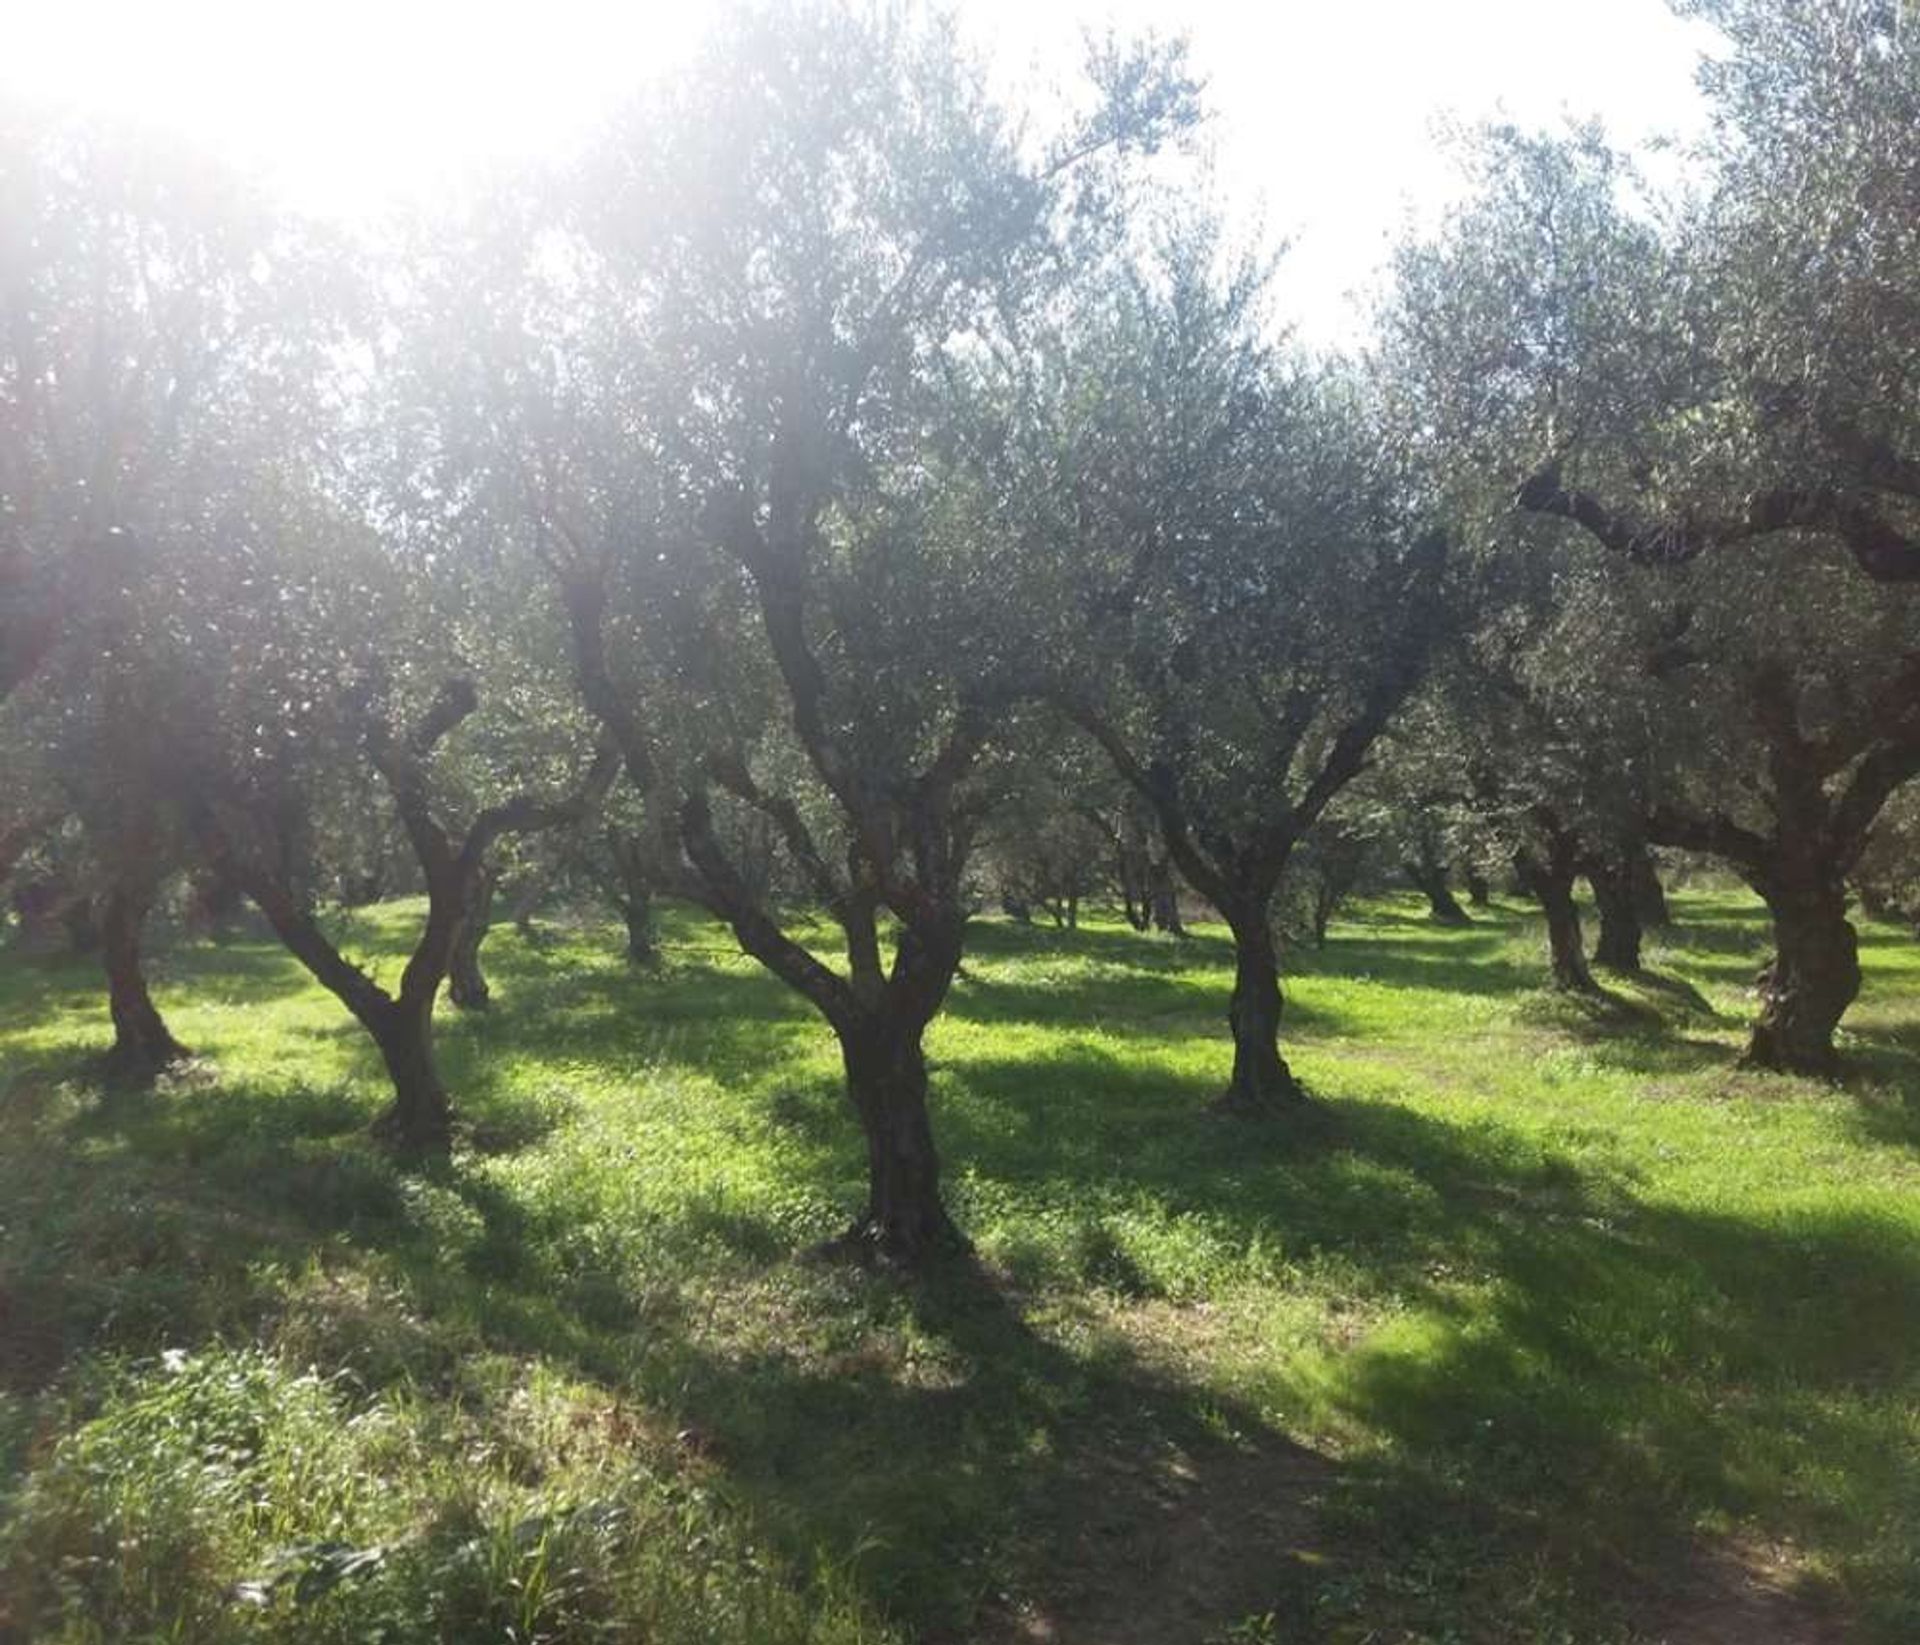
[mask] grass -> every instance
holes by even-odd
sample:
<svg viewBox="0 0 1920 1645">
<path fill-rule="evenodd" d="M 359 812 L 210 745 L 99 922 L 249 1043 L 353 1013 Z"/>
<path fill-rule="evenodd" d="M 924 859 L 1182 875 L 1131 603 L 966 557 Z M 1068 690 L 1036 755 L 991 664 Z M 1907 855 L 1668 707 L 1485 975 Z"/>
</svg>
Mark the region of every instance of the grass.
<svg viewBox="0 0 1920 1645">
<path fill-rule="evenodd" d="M 1205 1114 L 1230 1058 L 1219 1022 L 1231 968 L 1218 932 L 1181 945 L 1104 924 L 1067 935 L 983 922 L 931 1051 L 950 1198 L 985 1267 L 917 1286 L 790 1258 L 850 1215 L 861 1161 L 827 1032 L 704 922 L 672 914 L 660 972 L 629 972 L 610 928 L 490 941 L 495 1012 L 442 1020 L 445 1069 L 474 1130 L 450 1168 L 403 1175 L 360 1135 L 383 1096 L 373 1055 L 335 1005 L 265 941 L 179 942 L 160 961 L 161 1003 L 201 1061 L 151 1094 L 98 1087 L 85 1065 L 106 1036 L 97 986 L 85 967 L 0 957 L 0 1640 L 1590 1640 L 1920 1636 L 1920 947 L 1889 928 L 1864 933 L 1867 990 L 1848 1020 L 1849 1082 L 1835 1087 L 1733 1069 L 1766 927 L 1741 898 L 1698 894 L 1651 956 L 1654 975 L 1595 1005 L 1544 994 L 1538 925 L 1512 907 L 1450 932 L 1394 902 L 1363 908 L 1290 981 L 1289 1054 L 1334 1121 L 1305 1142 Z M 358 916 L 355 950 L 396 970 L 404 907 Z"/>
</svg>

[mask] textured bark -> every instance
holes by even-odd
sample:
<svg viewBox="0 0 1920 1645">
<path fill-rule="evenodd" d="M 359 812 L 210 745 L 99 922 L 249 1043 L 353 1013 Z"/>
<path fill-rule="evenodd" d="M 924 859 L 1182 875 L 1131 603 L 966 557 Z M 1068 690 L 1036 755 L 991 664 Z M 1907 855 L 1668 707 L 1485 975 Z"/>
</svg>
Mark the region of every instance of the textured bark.
<svg viewBox="0 0 1920 1645">
<path fill-rule="evenodd" d="M 868 1158 L 868 1196 L 864 1210 L 840 1242 L 845 1248 L 911 1267 L 966 1249 L 966 1243 L 944 1208 L 939 1185 L 939 1165 L 928 1106 L 928 1080 L 922 1045 L 923 1027 L 909 1018 L 863 1012 L 838 1027 L 849 1098 L 861 1124 Z"/>
<path fill-rule="evenodd" d="M 1761 890 L 1773 917 L 1776 951 L 1760 980 L 1761 1007 L 1745 1056 L 1755 1066 L 1823 1076 L 1831 1076 L 1839 1065 L 1833 1034 L 1859 991 L 1861 979 L 1856 931 L 1846 916 L 1844 891 L 1836 881 L 1811 871 L 1772 878 Z"/>
<path fill-rule="evenodd" d="M 621 910 L 625 931 L 625 958 L 629 964 L 641 967 L 653 966 L 658 960 L 659 954 L 653 920 L 651 898 L 643 892 L 638 898 L 630 898 L 622 903 Z"/>
<path fill-rule="evenodd" d="M 1454 897 L 1448 885 L 1445 865 L 1436 861 L 1416 859 L 1404 864 L 1407 876 L 1428 900 L 1430 918 L 1438 924 L 1457 927 L 1472 924 L 1471 918 Z"/>
<path fill-rule="evenodd" d="M 1630 852 L 1627 865 L 1638 915 L 1643 927 L 1666 928 L 1672 924 L 1671 913 L 1651 850 L 1641 843 Z"/>
<path fill-rule="evenodd" d="M 1594 955 L 1595 963 L 1617 972 L 1634 973 L 1641 971 L 1642 924 L 1631 859 L 1596 858 L 1587 862 L 1586 876 L 1594 894 L 1600 929 Z"/>
<path fill-rule="evenodd" d="M 1284 1007 L 1277 955 L 1272 936 L 1269 899 L 1250 898 L 1224 910 L 1235 944 L 1235 982 L 1227 1013 L 1235 1048 L 1231 1079 L 1217 1106 L 1226 1111 L 1258 1117 L 1302 1109 L 1309 1100 L 1279 1050 L 1279 1033 Z"/>
<path fill-rule="evenodd" d="M 1543 851 L 1521 854 L 1516 861 L 1516 871 L 1523 887 L 1540 902 L 1547 924 L 1550 967 L 1554 987 L 1567 992 L 1599 992 L 1586 962 L 1580 917 L 1574 894 L 1577 870 L 1571 849 L 1563 838 L 1552 837 Z"/>
<path fill-rule="evenodd" d="M 1170 861 L 1161 856 L 1151 861 L 1148 874 L 1148 892 L 1151 923 L 1154 929 L 1169 935 L 1184 938 L 1187 934 L 1180 912 L 1177 881 Z"/>
<path fill-rule="evenodd" d="M 399 1153 L 408 1156 L 446 1155 L 451 1145 L 453 1112 L 450 1099 L 440 1077 L 434 1053 L 432 1029 L 432 996 L 394 1002 L 371 1029 L 393 1086 L 394 1098 L 373 1124 L 374 1135 Z"/>
<path fill-rule="evenodd" d="M 170 1032 L 150 993 L 144 969 L 141 938 L 150 898 L 138 888 L 115 886 L 104 899 L 101 926 L 101 949 L 115 1039 L 107 1057 L 108 1068 L 119 1076 L 139 1080 L 149 1079 L 190 1054 Z"/>
<path fill-rule="evenodd" d="M 1483 874 L 1470 870 L 1465 874 L 1465 882 L 1471 905 L 1476 908 L 1485 908 L 1490 905 L 1491 895 L 1489 883 Z"/>
<path fill-rule="evenodd" d="M 448 979 L 449 999 L 456 1008 L 464 1010 L 486 1010 L 491 1006 L 490 988 L 481 965 L 481 950 L 489 931 L 498 880 L 497 871 L 488 866 L 480 871 L 470 892 L 467 906 L 460 920 L 450 955 Z"/>
</svg>

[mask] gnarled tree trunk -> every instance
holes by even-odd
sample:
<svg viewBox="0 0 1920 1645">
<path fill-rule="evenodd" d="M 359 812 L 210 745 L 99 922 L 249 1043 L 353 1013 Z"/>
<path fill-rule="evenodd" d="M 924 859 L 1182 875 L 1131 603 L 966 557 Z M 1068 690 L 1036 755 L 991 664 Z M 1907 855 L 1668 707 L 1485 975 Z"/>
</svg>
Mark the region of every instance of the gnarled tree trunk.
<svg viewBox="0 0 1920 1645">
<path fill-rule="evenodd" d="M 498 883 L 498 871 L 490 866 L 480 869 L 472 887 L 451 948 L 448 977 L 449 999 L 456 1008 L 464 1010 L 487 1010 L 490 1005 L 490 988 L 481 966 L 480 952 L 490 928 L 492 910 Z"/>
<path fill-rule="evenodd" d="M 1403 867 L 1410 880 L 1428 900 L 1430 918 L 1439 924 L 1458 927 L 1472 924 L 1471 918 L 1454 897 L 1448 885 L 1445 865 L 1437 860 L 1421 857 L 1406 862 Z"/>
<path fill-rule="evenodd" d="M 189 1055 L 167 1026 L 151 996 L 144 969 L 141 947 L 142 932 L 150 901 L 142 890 L 122 885 L 113 887 L 104 900 L 100 936 L 114 1038 L 106 1063 L 114 1074 L 131 1079 L 150 1079 L 171 1064 Z"/>
<path fill-rule="evenodd" d="M 1646 845 L 1640 843 L 1630 850 L 1627 860 L 1627 868 L 1641 926 L 1662 929 L 1672 925 L 1671 912 L 1652 852 Z"/>
<path fill-rule="evenodd" d="M 1271 926 L 1270 898 L 1251 896 L 1222 909 L 1233 936 L 1235 951 L 1235 981 L 1227 1014 L 1235 1048 L 1231 1079 L 1217 1106 L 1226 1112 L 1262 1116 L 1301 1108 L 1309 1099 L 1279 1051 L 1279 1034 L 1284 1002 Z"/>
<path fill-rule="evenodd" d="M 1181 916 L 1179 905 L 1178 884 L 1170 861 L 1163 856 L 1150 859 L 1148 874 L 1148 897 L 1151 923 L 1154 929 L 1169 935 L 1183 938 L 1187 935 Z"/>
<path fill-rule="evenodd" d="M 1772 915 L 1776 952 L 1760 978 L 1761 1006 L 1745 1056 L 1754 1066 L 1824 1076 L 1833 1074 L 1839 1065 L 1833 1037 L 1841 1019 L 1859 991 L 1861 980 L 1857 935 L 1847 916 L 1844 889 L 1838 881 L 1807 869 L 1772 875 L 1760 889 Z"/>
<path fill-rule="evenodd" d="M 393 1086 L 394 1100 L 374 1121 L 374 1135 L 404 1156 L 445 1155 L 451 1147 L 453 1108 L 438 1071 L 433 1044 L 432 995 L 423 1001 L 402 999 L 373 1014 L 366 1024 L 380 1051 Z"/>
<path fill-rule="evenodd" d="M 622 900 L 621 909 L 625 931 L 625 958 L 629 964 L 643 967 L 652 966 L 658 961 L 659 953 L 653 921 L 651 896 L 643 891 Z"/>
<path fill-rule="evenodd" d="M 1638 973 L 1641 969 L 1642 932 L 1640 906 L 1632 876 L 1631 858 L 1596 857 L 1587 863 L 1586 876 L 1594 894 L 1600 929 L 1594 955 L 1595 963 L 1617 972 Z"/>
<path fill-rule="evenodd" d="M 888 1260 L 915 1267 L 940 1254 L 964 1250 L 966 1242 L 948 1216 L 939 1190 L 939 1166 L 928 1105 L 928 1079 L 922 1044 L 925 1023 L 881 1009 L 860 1012 L 837 1025 L 849 1095 L 867 1144 L 868 1194 L 866 1206 L 842 1241 L 849 1249 L 865 1249 Z"/>
<path fill-rule="evenodd" d="M 1586 962 L 1580 917 L 1574 894 L 1577 872 L 1570 852 L 1562 841 L 1554 840 L 1543 854 L 1523 853 L 1516 858 L 1516 870 L 1522 886 L 1540 902 L 1546 919 L 1551 973 L 1554 987 L 1563 991 L 1592 993 L 1599 992 Z"/>
</svg>

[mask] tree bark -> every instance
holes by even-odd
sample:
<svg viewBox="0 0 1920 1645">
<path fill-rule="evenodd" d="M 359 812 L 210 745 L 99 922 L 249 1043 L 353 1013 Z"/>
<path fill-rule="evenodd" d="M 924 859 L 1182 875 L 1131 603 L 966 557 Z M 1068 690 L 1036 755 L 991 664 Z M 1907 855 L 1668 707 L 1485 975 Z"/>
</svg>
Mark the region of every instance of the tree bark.
<svg viewBox="0 0 1920 1645">
<path fill-rule="evenodd" d="M 1641 950 L 1643 936 L 1639 902 L 1633 877 L 1632 856 L 1617 860 L 1596 858 L 1587 864 L 1586 876 L 1594 894 L 1600 929 L 1593 960 L 1598 964 L 1616 972 L 1637 973 L 1642 969 Z"/>
<path fill-rule="evenodd" d="M 1149 865 L 1148 888 L 1152 928 L 1169 935 L 1183 938 L 1187 935 L 1179 909 L 1178 884 L 1170 861 L 1165 858 L 1154 858 Z"/>
<path fill-rule="evenodd" d="M 374 1122 L 373 1134 L 400 1154 L 409 1156 L 446 1155 L 451 1147 L 453 1108 L 436 1066 L 432 1033 L 432 996 L 423 1002 L 399 1000 L 368 1025 L 382 1056 L 394 1090 L 393 1101 Z"/>
<path fill-rule="evenodd" d="M 1651 850 L 1643 843 L 1635 846 L 1628 855 L 1627 868 L 1639 918 L 1643 927 L 1666 928 L 1673 923 L 1664 889 Z"/>
<path fill-rule="evenodd" d="M 1846 915 L 1844 889 L 1837 883 L 1810 871 L 1772 877 L 1760 890 L 1772 914 L 1776 951 L 1761 977 L 1761 1006 L 1744 1059 L 1753 1066 L 1830 1077 L 1839 1065 L 1833 1038 L 1841 1018 L 1859 992 L 1861 980 L 1857 935 Z"/>
<path fill-rule="evenodd" d="M 839 1244 L 910 1268 L 966 1248 L 966 1242 L 945 1211 L 939 1188 L 939 1165 L 928 1107 L 928 1080 L 922 1044 L 924 1023 L 879 1009 L 863 1012 L 837 1025 L 849 1095 L 867 1144 L 868 1192 L 866 1207 Z"/>
<path fill-rule="evenodd" d="M 658 960 L 659 955 L 652 914 L 652 901 L 649 894 L 642 892 L 623 899 L 621 909 L 626 934 L 625 957 L 628 963 L 641 967 L 653 966 Z"/>
<path fill-rule="evenodd" d="M 490 1008 L 490 988 L 481 966 L 480 952 L 490 928 L 492 910 L 498 883 L 498 871 L 487 866 L 476 876 L 456 932 L 450 956 L 448 980 L 450 1002 L 460 1010 L 484 1010 Z"/>
<path fill-rule="evenodd" d="M 1581 923 L 1574 895 L 1576 869 L 1565 846 L 1556 840 L 1544 855 L 1521 854 L 1515 865 L 1523 887 L 1539 901 L 1546 917 L 1552 985 L 1561 991 L 1598 993 L 1585 957 Z"/>
<path fill-rule="evenodd" d="M 1409 878 L 1428 900 L 1430 917 L 1435 923 L 1455 927 L 1473 924 L 1471 918 L 1454 897 L 1447 883 L 1446 869 L 1443 863 L 1415 859 L 1404 863 L 1404 869 Z"/>
<path fill-rule="evenodd" d="M 1474 870 L 1469 870 L 1464 877 L 1470 903 L 1473 907 L 1484 909 L 1490 905 L 1491 896 L 1489 883 L 1484 875 Z"/>
<path fill-rule="evenodd" d="M 132 887 L 115 886 L 105 898 L 101 932 L 101 948 L 115 1039 L 106 1060 L 113 1074 L 137 1080 L 151 1079 L 167 1066 L 191 1054 L 172 1035 L 151 996 L 146 979 L 141 950 L 141 935 L 149 904 L 147 896 Z"/>
<path fill-rule="evenodd" d="M 1235 951 L 1235 982 L 1227 1014 L 1235 1048 L 1231 1081 L 1216 1105 L 1226 1112 L 1254 1116 L 1267 1116 L 1302 1109 L 1309 1099 L 1279 1051 L 1279 1032 L 1284 1005 L 1271 926 L 1270 898 L 1251 897 L 1223 910 L 1233 936 Z"/>
</svg>

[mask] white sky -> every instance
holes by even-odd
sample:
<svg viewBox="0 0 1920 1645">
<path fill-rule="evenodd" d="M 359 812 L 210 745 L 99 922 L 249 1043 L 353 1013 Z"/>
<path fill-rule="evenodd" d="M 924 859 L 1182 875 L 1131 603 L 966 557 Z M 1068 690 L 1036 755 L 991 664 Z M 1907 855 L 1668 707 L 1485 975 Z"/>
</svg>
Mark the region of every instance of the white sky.
<svg viewBox="0 0 1920 1645">
<path fill-rule="evenodd" d="M 1501 114 L 1531 125 L 1598 113 L 1622 142 L 1694 131 L 1700 115 L 1691 72 L 1707 32 L 1676 21 L 1658 0 L 1033 0 L 960 0 L 961 17 L 1009 79 L 1039 91 L 1072 77 L 1084 28 L 1189 32 L 1196 66 L 1208 79 L 1222 192 L 1249 230 L 1290 239 L 1280 297 L 1310 339 L 1335 342 L 1355 333 L 1348 292 L 1364 287 L 1409 215 L 1428 216 L 1458 187 L 1451 164 L 1434 140 L 1440 122 Z M 354 214 L 425 194 L 473 167 L 564 147 L 616 96 L 673 65 L 710 12 L 696 0 L 336 0 L 0 0 L 0 87 L 170 125 L 265 172 L 302 208 Z"/>
</svg>

